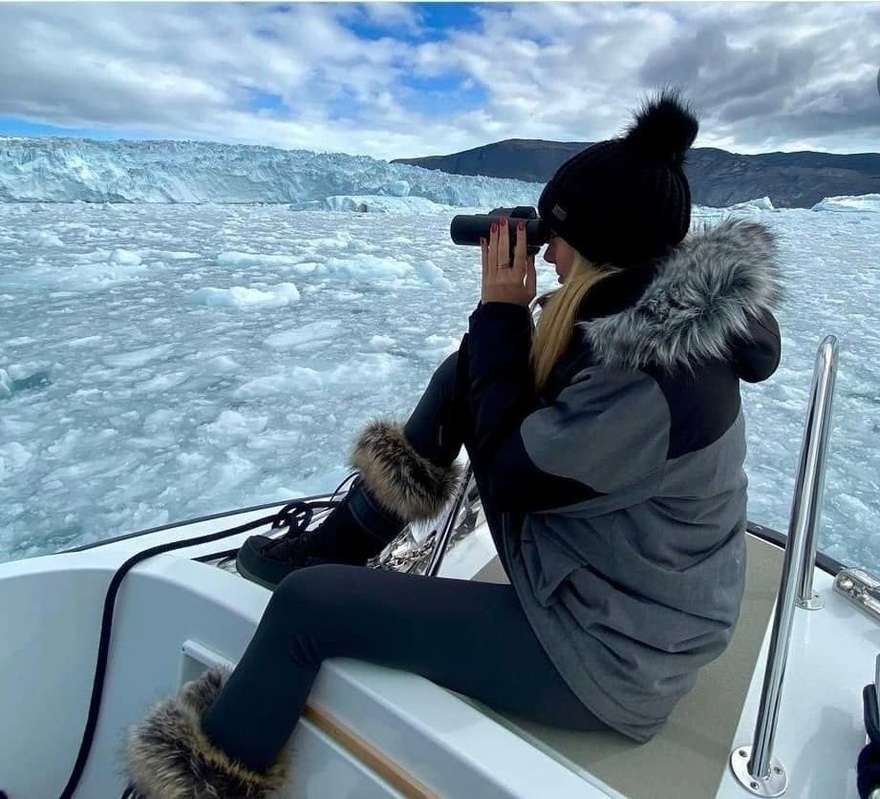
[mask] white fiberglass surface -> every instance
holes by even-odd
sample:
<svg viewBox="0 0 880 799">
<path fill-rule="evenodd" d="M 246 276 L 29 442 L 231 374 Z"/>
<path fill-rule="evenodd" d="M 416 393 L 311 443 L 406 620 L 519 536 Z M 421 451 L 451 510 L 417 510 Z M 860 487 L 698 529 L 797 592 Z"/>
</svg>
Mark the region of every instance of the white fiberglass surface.
<svg viewBox="0 0 880 799">
<path fill-rule="evenodd" d="M 295 211 L 284 205 L 0 204 L 0 561 L 32 556 L 190 517 L 332 489 L 347 475 L 346 457 L 353 438 L 365 420 L 382 414 L 405 419 L 440 360 L 455 350 L 479 295 L 479 251 L 451 244 L 448 221 L 463 208 L 434 206 L 429 214 L 387 191 L 379 205 L 355 204 L 367 213 L 321 210 Z M 880 206 L 863 198 L 857 203 L 831 200 L 812 210 L 773 210 L 759 202 L 730 210 L 697 209 L 695 222 L 735 216 L 761 220 L 778 235 L 788 295 L 779 315 L 784 337 L 782 366 L 766 384 L 743 387 L 748 426 L 751 520 L 785 531 L 816 349 L 827 332 L 839 335 L 841 352 L 820 547 L 840 560 L 880 568 L 878 477 L 880 473 L 880 347 L 876 307 L 880 278 L 875 256 L 880 242 Z M 539 290 L 552 288 L 556 275 L 538 258 Z"/>
</svg>

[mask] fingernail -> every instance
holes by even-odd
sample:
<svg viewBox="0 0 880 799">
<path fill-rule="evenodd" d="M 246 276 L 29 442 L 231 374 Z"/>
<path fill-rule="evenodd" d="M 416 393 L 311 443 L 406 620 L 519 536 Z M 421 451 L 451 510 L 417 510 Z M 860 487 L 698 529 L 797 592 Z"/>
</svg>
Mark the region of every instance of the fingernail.
<svg viewBox="0 0 880 799">
<path fill-rule="evenodd" d="M 521 220 L 518 224 L 518 230 L 522 231 L 523 230 L 525 229 L 525 223 L 522 221 Z"/>
<path fill-rule="evenodd" d="M 506 226 L 507 224 L 507 219 L 502 217 L 500 221 L 500 225 L 502 226 Z"/>
<path fill-rule="evenodd" d="M 498 229 L 498 225 L 497 224 L 493 222 L 491 226 L 491 232 L 493 233 L 497 233 Z"/>
</svg>

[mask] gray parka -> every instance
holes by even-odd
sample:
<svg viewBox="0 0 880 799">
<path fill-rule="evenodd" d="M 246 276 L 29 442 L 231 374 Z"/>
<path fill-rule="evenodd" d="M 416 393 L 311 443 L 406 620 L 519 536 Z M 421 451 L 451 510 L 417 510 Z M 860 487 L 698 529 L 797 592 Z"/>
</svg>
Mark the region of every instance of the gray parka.
<svg viewBox="0 0 880 799">
<path fill-rule="evenodd" d="M 484 507 L 508 574 L 534 630 L 563 677 L 592 712 L 625 735 L 643 742 L 654 735 L 695 681 L 697 670 L 725 650 L 737 620 L 744 586 L 746 505 L 745 430 L 740 404 L 740 379 L 755 382 L 771 376 L 779 363 L 779 333 L 772 312 L 781 294 L 773 237 L 762 225 L 743 221 L 730 221 L 691 234 L 666 260 L 601 282 L 581 306 L 576 339 L 556 369 L 549 389 L 539 396 L 534 392 L 528 360 L 531 321 L 527 309 L 502 302 L 482 305 L 471 316 L 467 340 L 470 413 L 474 439 L 469 451 Z"/>
</svg>

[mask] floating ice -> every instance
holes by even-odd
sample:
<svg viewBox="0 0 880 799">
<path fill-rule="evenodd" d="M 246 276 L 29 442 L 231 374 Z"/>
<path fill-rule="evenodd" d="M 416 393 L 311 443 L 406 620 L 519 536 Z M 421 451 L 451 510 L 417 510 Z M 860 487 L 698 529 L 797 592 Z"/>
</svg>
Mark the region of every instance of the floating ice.
<svg viewBox="0 0 880 799">
<path fill-rule="evenodd" d="M 214 307 L 228 307 L 245 308 L 254 307 L 277 308 L 285 306 L 298 301 L 301 297 L 297 288 L 293 283 L 282 283 L 267 291 L 259 289 L 237 286 L 227 289 L 208 287 L 197 290 L 193 295 L 193 300 L 197 303 Z"/>
<path fill-rule="evenodd" d="M 439 362 L 457 347 L 480 293 L 479 251 L 450 243 L 447 214 L 404 215 L 291 210 L 286 206 L 46 204 L 0 204 L 0 409 L 0 559 L 23 557 L 185 518 L 332 489 L 346 476 L 350 444 L 367 419 L 381 416 L 405 420 Z M 779 242 L 788 298 L 779 315 L 784 337 L 783 362 L 771 382 L 742 388 L 749 436 L 750 519 L 785 531 L 816 347 L 827 332 L 840 335 L 841 352 L 820 547 L 841 560 L 880 569 L 878 478 L 880 471 L 880 340 L 875 303 L 880 290 L 880 271 L 871 268 L 880 240 L 876 211 L 747 210 L 772 228 Z M 556 284 L 552 268 L 538 258 L 539 291 Z M 711 220 L 738 212 L 728 209 L 698 209 L 694 216 Z M 384 173 L 370 191 L 390 187 Z M 483 210 L 506 201 L 501 195 L 483 204 Z"/>
<path fill-rule="evenodd" d="M 142 263 L 142 259 L 138 253 L 123 249 L 116 249 L 111 252 L 107 259 L 109 263 L 127 266 L 137 266 Z"/>
<path fill-rule="evenodd" d="M 293 255 L 275 254 L 265 254 L 231 251 L 226 251 L 217 255 L 217 263 L 224 266 L 231 266 L 235 267 L 248 266 L 286 266 L 291 264 L 297 260 Z"/>
<path fill-rule="evenodd" d="M 134 369 L 145 365 L 170 353 L 172 349 L 171 345 L 166 344 L 139 349 L 122 353 L 108 355 L 104 356 L 103 361 L 108 365 L 115 368 L 124 369 Z"/>
<path fill-rule="evenodd" d="M 880 212 L 880 194 L 869 194 L 860 196 L 842 196 L 826 198 L 813 206 L 811 210 L 816 211 L 844 211 L 867 212 Z"/>
<path fill-rule="evenodd" d="M 764 197 L 733 204 L 727 208 L 732 211 L 741 210 L 773 211 L 775 209 L 769 197 L 765 196 Z"/>
<path fill-rule="evenodd" d="M 332 258 L 328 260 L 322 272 L 328 274 L 337 279 L 344 279 L 385 280 L 404 277 L 413 272 L 413 266 L 410 262 L 387 256 L 383 257 L 363 254 L 348 258 Z"/>
<path fill-rule="evenodd" d="M 393 196 L 367 195 L 365 196 L 334 196 L 325 198 L 318 206 L 333 211 L 343 211 L 363 213 L 404 214 L 410 215 L 415 214 L 442 213 L 447 207 L 422 197 L 408 196 Z M 300 208 L 294 207 L 294 210 L 305 210 L 308 206 Z"/>
<path fill-rule="evenodd" d="M 329 319 L 315 322 L 268 336 L 263 343 L 272 350 L 296 350 L 303 351 L 318 348 L 337 337 L 341 331 L 342 325 L 341 321 L 337 319 Z"/>
<path fill-rule="evenodd" d="M 32 243 L 38 246 L 51 247 L 60 247 L 64 246 L 63 241 L 54 233 L 46 231 L 40 231 L 30 235 Z"/>
</svg>

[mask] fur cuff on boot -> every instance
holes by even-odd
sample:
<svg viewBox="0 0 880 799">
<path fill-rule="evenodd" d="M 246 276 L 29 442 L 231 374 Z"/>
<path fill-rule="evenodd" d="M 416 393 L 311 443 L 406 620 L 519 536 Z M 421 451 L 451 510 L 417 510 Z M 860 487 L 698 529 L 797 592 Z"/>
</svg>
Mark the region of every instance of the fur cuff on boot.
<svg viewBox="0 0 880 799">
<path fill-rule="evenodd" d="M 184 685 L 178 697 L 165 700 L 158 704 L 144 721 L 129 730 L 125 753 L 128 776 L 138 796 L 144 799 L 268 799 L 278 793 L 285 785 L 288 773 L 287 757 L 283 754 L 268 772 L 259 773 L 230 758 L 207 739 L 201 728 L 201 718 L 218 694 L 226 678 L 226 672 L 215 669 L 207 672 L 198 679 Z"/>
<path fill-rule="evenodd" d="M 446 467 L 438 466 L 418 453 L 410 444 L 404 435 L 403 426 L 386 420 L 379 420 L 368 425 L 358 438 L 350 459 L 351 465 L 359 471 L 365 485 L 382 506 L 409 522 L 431 519 L 439 513 L 454 494 L 460 479 L 460 467 L 456 464 Z"/>
</svg>

